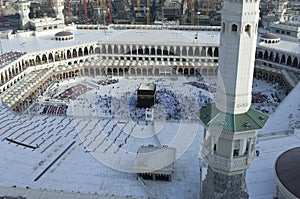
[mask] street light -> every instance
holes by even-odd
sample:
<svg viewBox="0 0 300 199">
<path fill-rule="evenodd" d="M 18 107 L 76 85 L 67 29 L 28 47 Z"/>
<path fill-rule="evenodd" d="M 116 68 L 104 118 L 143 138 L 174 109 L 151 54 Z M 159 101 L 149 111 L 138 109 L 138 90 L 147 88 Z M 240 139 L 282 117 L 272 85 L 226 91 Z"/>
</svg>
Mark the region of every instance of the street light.
<svg viewBox="0 0 300 199">
<path fill-rule="evenodd" d="M 201 13 L 199 11 L 196 13 L 197 17 L 197 26 L 199 26 L 200 15 Z"/>
</svg>

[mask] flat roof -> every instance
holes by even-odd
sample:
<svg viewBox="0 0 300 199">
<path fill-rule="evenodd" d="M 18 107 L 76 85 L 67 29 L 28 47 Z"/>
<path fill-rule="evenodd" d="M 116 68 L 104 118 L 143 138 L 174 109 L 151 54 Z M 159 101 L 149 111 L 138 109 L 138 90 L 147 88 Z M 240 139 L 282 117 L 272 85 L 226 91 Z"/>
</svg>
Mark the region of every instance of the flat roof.
<svg viewBox="0 0 300 199">
<path fill-rule="evenodd" d="M 272 49 L 286 52 L 290 53 L 294 53 L 298 54 L 300 53 L 299 42 L 297 38 L 288 37 L 283 35 L 276 35 L 280 37 L 280 42 L 276 43 L 271 43 L 259 42 L 259 39 L 257 44 L 259 47 L 263 47 Z M 258 39 L 263 38 L 261 37 L 265 38 L 264 37 L 263 35 L 259 35 Z"/>
<path fill-rule="evenodd" d="M 138 89 L 139 90 L 143 90 L 154 91 L 156 86 L 154 83 L 141 83 Z"/>
<path fill-rule="evenodd" d="M 171 30 L 153 30 L 131 29 L 94 30 L 88 29 L 77 29 L 71 26 L 64 29 L 58 29 L 39 34 L 42 35 L 27 37 L 17 37 L 16 34 L 14 38 L 8 39 L 1 39 L 3 53 L 12 51 L 29 52 L 35 52 L 78 45 L 96 42 L 108 42 L 114 44 L 130 43 L 139 45 L 146 44 L 161 44 L 172 45 L 176 44 L 191 45 L 219 45 L 220 35 L 218 31 L 198 31 L 198 36 L 197 40 L 195 40 L 195 35 L 197 31 Z M 53 36 L 60 31 L 71 31 L 74 35 L 74 39 L 63 42 L 56 41 Z"/>
<path fill-rule="evenodd" d="M 166 174 L 170 174 L 173 172 L 174 168 L 174 164 L 176 156 L 176 149 L 174 148 L 168 147 L 146 146 L 142 146 L 138 149 L 135 164 L 135 169 L 136 173 L 149 173 Z"/>
<path fill-rule="evenodd" d="M 281 154 L 277 159 L 275 165 L 275 170 L 277 177 L 282 184 L 290 193 L 298 198 L 300 198 L 300 188 L 299 190 L 300 182 L 300 147 L 296 147 L 289 150 Z"/>
</svg>

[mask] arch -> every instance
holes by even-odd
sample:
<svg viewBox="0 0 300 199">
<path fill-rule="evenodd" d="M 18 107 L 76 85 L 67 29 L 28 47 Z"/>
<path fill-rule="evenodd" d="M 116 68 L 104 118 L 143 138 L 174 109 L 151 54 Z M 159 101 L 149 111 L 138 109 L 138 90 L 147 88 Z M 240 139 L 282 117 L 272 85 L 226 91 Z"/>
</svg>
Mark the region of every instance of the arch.
<svg viewBox="0 0 300 199">
<path fill-rule="evenodd" d="M 147 70 L 148 69 L 144 68 L 142 70 L 142 75 L 147 75 Z"/>
<path fill-rule="evenodd" d="M 145 50 L 145 55 L 150 55 L 150 51 L 148 47 L 146 47 Z"/>
<path fill-rule="evenodd" d="M 155 68 L 154 71 L 154 75 L 159 75 L 159 68 Z"/>
<path fill-rule="evenodd" d="M 94 69 L 92 68 L 90 68 L 90 76 L 92 76 L 93 78 L 94 74 Z"/>
<path fill-rule="evenodd" d="M 112 54 L 113 50 L 112 51 L 112 46 L 110 45 L 108 45 L 107 50 L 107 54 Z"/>
<path fill-rule="evenodd" d="M 214 54 L 213 52 L 214 57 L 218 57 L 219 55 L 219 50 L 217 46 L 214 50 Z"/>
<path fill-rule="evenodd" d="M 244 28 L 244 30 L 250 37 L 251 31 L 251 27 L 248 23 Z"/>
<path fill-rule="evenodd" d="M 162 55 L 162 51 L 161 48 L 158 48 L 157 51 L 157 55 Z"/>
<path fill-rule="evenodd" d="M 143 55 L 144 54 L 143 51 L 142 47 L 140 45 L 137 50 L 138 55 Z"/>
<path fill-rule="evenodd" d="M 272 61 L 273 61 L 273 52 L 271 51 L 269 55 L 269 60 Z"/>
<path fill-rule="evenodd" d="M 269 54 L 268 56 L 268 51 L 266 51 L 265 50 L 263 59 L 268 60 Z"/>
<path fill-rule="evenodd" d="M 48 57 L 48 61 L 51 62 L 53 62 L 54 61 L 52 53 L 49 53 Z"/>
<path fill-rule="evenodd" d="M 96 68 L 95 71 L 95 75 L 98 76 L 100 75 L 100 71 L 99 68 Z"/>
<path fill-rule="evenodd" d="M 203 69 L 202 70 L 202 75 L 207 75 L 207 69 L 205 68 Z"/>
<path fill-rule="evenodd" d="M 212 52 L 212 48 L 210 46 L 207 51 L 207 53 L 211 58 L 213 56 Z"/>
<path fill-rule="evenodd" d="M 202 47 L 201 52 L 201 56 L 206 56 L 206 48 L 204 47 Z"/>
<path fill-rule="evenodd" d="M 136 75 L 135 69 L 133 68 L 130 69 L 130 74 L 132 75 Z"/>
<path fill-rule="evenodd" d="M 113 50 L 113 54 L 118 54 L 118 47 L 115 45 L 113 45 L 112 52 Z"/>
<path fill-rule="evenodd" d="M 89 53 L 90 54 L 94 54 L 94 50 L 93 46 L 90 46 Z"/>
<path fill-rule="evenodd" d="M 150 55 L 155 55 L 156 53 L 155 52 L 155 48 L 151 48 L 150 51 Z"/>
<path fill-rule="evenodd" d="M 177 46 L 175 54 L 178 55 L 180 55 L 180 48 L 178 47 Z"/>
<path fill-rule="evenodd" d="M 199 47 L 196 47 L 195 52 L 195 56 L 200 56 L 200 51 Z"/>
<path fill-rule="evenodd" d="M 127 54 L 131 54 L 130 47 L 131 46 L 125 46 L 125 52 L 123 53 Z"/>
<path fill-rule="evenodd" d="M 54 57 L 55 62 L 56 61 L 60 61 L 60 57 L 58 52 L 55 52 Z"/>
<path fill-rule="evenodd" d="M 286 59 L 285 61 L 285 55 L 283 54 L 280 61 L 280 64 L 285 64 Z"/>
<path fill-rule="evenodd" d="M 279 54 L 277 53 L 276 53 L 274 62 L 275 61 L 277 63 L 279 63 Z"/>
<path fill-rule="evenodd" d="M 132 49 L 131 54 L 136 55 L 137 54 L 137 50 L 136 46 L 132 46 Z"/>
<path fill-rule="evenodd" d="M 72 57 L 72 55 L 70 50 L 67 50 L 67 59 L 73 58 Z"/>
<path fill-rule="evenodd" d="M 196 69 L 192 68 L 190 70 L 190 75 L 195 75 L 195 70 Z"/>
<path fill-rule="evenodd" d="M 182 56 L 187 56 L 187 47 L 183 47 L 182 52 Z"/>
<path fill-rule="evenodd" d="M 97 47 L 95 49 L 95 54 L 100 54 L 100 49 L 101 48 Z"/>
<path fill-rule="evenodd" d="M 233 32 L 237 32 L 237 25 L 236 24 L 232 24 L 231 27 L 231 31 Z"/>
<path fill-rule="evenodd" d="M 121 54 L 125 54 L 125 48 L 123 44 L 122 46 L 121 44 L 119 53 Z"/>
<path fill-rule="evenodd" d="M 291 59 L 292 61 L 291 56 L 288 56 L 286 64 L 290 66 L 291 66 L 292 62 Z"/>
<path fill-rule="evenodd" d="M 117 68 L 113 68 L 113 75 L 118 75 L 118 69 Z"/>
<path fill-rule="evenodd" d="M 293 60 L 292 66 L 296 68 L 298 67 L 298 58 L 296 56 Z"/>
<path fill-rule="evenodd" d="M 5 81 L 3 75 L 3 73 L 1 73 L 1 78 L 0 79 L 2 85 Z"/>
<path fill-rule="evenodd" d="M 193 56 L 193 50 L 190 46 L 188 49 L 187 55 L 189 56 Z"/>
<path fill-rule="evenodd" d="M 79 48 L 78 53 L 79 58 L 80 57 L 84 55 L 83 54 L 82 48 Z"/>
<path fill-rule="evenodd" d="M 73 49 L 72 57 L 75 58 L 79 55 L 77 55 L 77 50 L 75 49 Z"/>
<path fill-rule="evenodd" d="M 124 72 L 123 68 L 119 68 L 119 75 L 122 76 L 124 75 Z"/>
<path fill-rule="evenodd" d="M 164 47 L 163 50 L 163 54 L 164 56 L 168 56 L 169 54 L 169 50 L 168 52 L 167 47 Z"/>
<path fill-rule="evenodd" d="M 136 74 L 139 75 L 141 75 L 141 69 L 139 68 L 136 69 Z"/>
<path fill-rule="evenodd" d="M 176 49 L 175 48 L 177 47 L 171 46 L 170 49 L 170 53 L 175 54 L 176 53 Z"/>
<path fill-rule="evenodd" d="M 153 75 L 152 69 L 150 68 L 148 68 L 148 75 Z"/>
<path fill-rule="evenodd" d="M 107 68 L 107 75 L 112 75 L 112 69 L 111 68 Z"/>
<path fill-rule="evenodd" d="M 43 54 L 42 57 L 42 63 L 47 63 L 47 58 L 46 54 Z"/>
<path fill-rule="evenodd" d="M 182 68 L 178 68 L 178 74 L 183 74 L 183 69 Z"/>
<path fill-rule="evenodd" d="M 84 68 L 84 75 L 87 76 L 89 75 L 89 70 L 86 68 Z"/>
</svg>

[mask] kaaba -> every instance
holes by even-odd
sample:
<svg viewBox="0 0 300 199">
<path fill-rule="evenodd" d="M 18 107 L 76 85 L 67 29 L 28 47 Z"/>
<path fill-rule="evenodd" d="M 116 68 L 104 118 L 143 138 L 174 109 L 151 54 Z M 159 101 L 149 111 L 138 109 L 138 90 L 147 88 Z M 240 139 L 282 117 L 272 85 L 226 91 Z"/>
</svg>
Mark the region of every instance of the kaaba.
<svg viewBox="0 0 300 199">
<path fill-rule="evenodd" d="M 156 85 L 153 83 L 146 83 L 148 84 L 143 83 L 141 84 L 140 84 L 138 89 L 137 90 L 137 107 L 144 108 L 149 108 L 155 104 L 156 102 Z"/>
</svg>

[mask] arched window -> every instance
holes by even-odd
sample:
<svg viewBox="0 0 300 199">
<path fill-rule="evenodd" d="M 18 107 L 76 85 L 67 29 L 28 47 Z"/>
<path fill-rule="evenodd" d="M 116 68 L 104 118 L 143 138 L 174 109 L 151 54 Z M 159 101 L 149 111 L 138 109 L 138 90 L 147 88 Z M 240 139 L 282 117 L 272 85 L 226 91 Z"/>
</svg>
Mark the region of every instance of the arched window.
<svg viewBox="0 0 300 199">
<path fill-rule="evenodd" d="M 233 32 L 237 32 L 237 25 L 235 24 L 234 23 L 231 27 L 231 29 Z"/>
<path fill-rule="evenodd" d="M 251 31 L 251 27 L 248 23 L 248 25 L 246 25 L 244 29 L 246 33 L 250 36 Z"/>
</svg>

